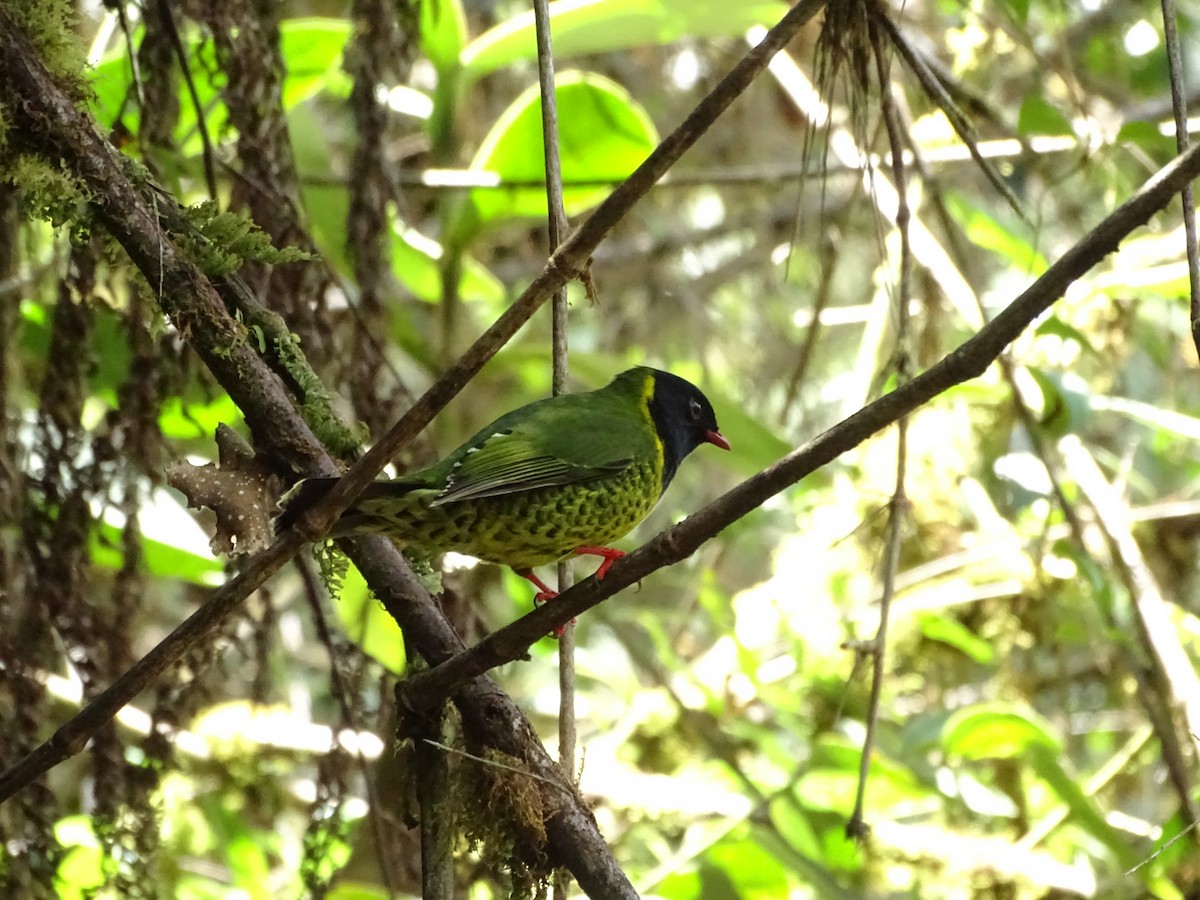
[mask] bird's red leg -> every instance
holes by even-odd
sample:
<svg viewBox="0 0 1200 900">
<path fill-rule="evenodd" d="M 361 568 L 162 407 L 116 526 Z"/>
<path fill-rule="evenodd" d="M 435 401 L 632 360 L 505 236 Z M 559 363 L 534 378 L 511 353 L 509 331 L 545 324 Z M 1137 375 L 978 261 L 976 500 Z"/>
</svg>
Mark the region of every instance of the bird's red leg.
<svg viewBox="0 0 1200 900">
<path fill-rule="evenodd" d="M 535 607 L 558 596 L 558 592 L 551 589 L 530 569 L 521 570 L 517 569 L 515 573 L 534 584 L 539 590 L 534 599 Z M 565 626 L 552 630 L 551 635 L 556 638 L 561 638 L 565 630 Z M 570 624 L 575 624 L 573 619 Z"/>
<path fill-rule="evenodd" d="M 611 548 L 592 546 L 582 546 L 575 549 L 574 554 L 579 555 L 594 555 L 603 557 L 603 561 L 595 573 L 597 580 L 603 579 L 614 562 L 626 555 L 624 551 Z"/>
<path fill-rule="evenodd" d="M 514 572 L 534 584 L 540 591 L 535 595 L 534 600 L 535 605 L 539 605 L 544 602 L 554 598 L 558 596 L 558 592 L 553 590 L 549 587 L 530 569 L 518 569 Z"/>
</svg>

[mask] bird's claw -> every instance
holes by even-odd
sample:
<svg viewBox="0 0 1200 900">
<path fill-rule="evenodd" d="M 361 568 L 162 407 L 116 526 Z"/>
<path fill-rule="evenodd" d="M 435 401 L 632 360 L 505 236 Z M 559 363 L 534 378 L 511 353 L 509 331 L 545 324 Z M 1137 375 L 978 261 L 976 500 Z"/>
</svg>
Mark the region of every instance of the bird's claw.
<svg viewBox="0 0 1200 900">
<path fill-rule="evenodd" d="M 533 600 L 535 607 L 540 607 L 545 603 L 558 597 L 558 592 L 548 589 L 539 591 L 534 597 Z M 560 639 L 566 631 L 566 624 L 553 629 L 549 636 Z M 576 620 L 572 618 L 569 624 L 575 624 Z"/>
<path fill-rule="evenodd" d="M 626 555 L 624 551 L 611 548 L 595 546 L 581 546 L 575 550 L 575 555 L 593 555 L 602 557 L 603 561 L 595 573 L 596 580 L 602 580 L 610 569 L 613 563 Z"/>
</svg>

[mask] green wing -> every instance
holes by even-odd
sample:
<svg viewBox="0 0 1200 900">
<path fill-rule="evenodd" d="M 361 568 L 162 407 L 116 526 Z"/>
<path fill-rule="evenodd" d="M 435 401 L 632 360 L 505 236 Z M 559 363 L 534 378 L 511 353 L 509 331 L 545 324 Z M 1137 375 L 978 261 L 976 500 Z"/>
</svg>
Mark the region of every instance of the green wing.
<svg viewBox="0 0 1200 900">
<path fill-rule="evenodd" d="M 431 505 L 436 506 L 464 500 L 505 495 L 548 487 L 584 483 L 615 474 L 627 467 L 633 461 L 630 456 L 601 460 L 591 464 L 583 464 L 552 454 L 535 435 L 530 435 L 525 428 L 509 432 L 497 432 L 466 452 L 447 477 L 446 486 Z"/>
<path fill-rule="evenodd" d="M 432 505 L 439 505 L 476 498 L 493 497 L 550 487 L 585 483 L 617 475 L 636 460 L 654 454 L 654 431 L 633 402 L 597 392 L 590 394 L 568 395 L 538 402 L 496 421 L 450 456 L 451 467 L 444 477 L 443 487 Z"/>
</svg>

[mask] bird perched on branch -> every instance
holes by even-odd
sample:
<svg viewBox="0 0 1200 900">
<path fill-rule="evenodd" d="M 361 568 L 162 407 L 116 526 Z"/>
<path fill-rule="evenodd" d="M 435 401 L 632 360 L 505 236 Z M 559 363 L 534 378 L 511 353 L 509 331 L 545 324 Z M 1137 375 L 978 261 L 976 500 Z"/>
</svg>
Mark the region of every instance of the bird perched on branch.
<svg viewBox="0 0 1200 900">
<path fill-rule="evenodd" d="M 729 450 L 730 444 L 720 433 L 711 404 L 698 388 L 673 374 L 642 366 L 621 373 L 607 386 L 591 392 L 561 395 L 526 405 L 497 419 L 435 465 L 397 478 L 373 482 L 343 513 L 330 534 L 334 537 L 376 532 L 435 553 L 453 550 L 490 562 L 509 566 L 538 587 L 537 602 L 557 595 L 532 572 L 533 568 L 579 554 L 602 556 L 598 578 L 624 553 L 606 546 L 626 534 L 652 511 L 684 458 L 703 442 Z M 313 478 L 302 481 L 285 496 L 276 528 L 285 529 L 332 487 L 337 478 Z"/>
</svg>

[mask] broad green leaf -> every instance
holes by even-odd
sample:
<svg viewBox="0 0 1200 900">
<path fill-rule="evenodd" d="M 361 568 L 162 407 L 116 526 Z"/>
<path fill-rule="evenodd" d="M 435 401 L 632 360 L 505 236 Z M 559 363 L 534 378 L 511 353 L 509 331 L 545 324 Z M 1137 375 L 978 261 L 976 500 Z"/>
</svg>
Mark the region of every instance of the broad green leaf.
<svg viewBox="0 0 1200 900">
<path fill-rule="evenodd" d="M 556 57 L 560 59 L 645 45 L 670 43 L 678 40 L 740 35 L 754 25 L 773 25 L 788 11 L 788 5 L 778 0 L 741 0 L 733 4 L 726 0 L 561 0 L 550 4 L 553 44 Z M 469 78 L 474 79 L 513 63 L 536 58 L 533 12 L 525 12 L 496 26 L 469 44 L 462 54 L 462 62 Z"/>
<path fill-rule="evenodd" d="M 263 846 L 253 833 L 239 833 L 227 842 L 225 848 L 225 857 L 228 862 L 234 885 L 240 888 L 243 895 L 256 900 L 267 900 L 271 895 L 267 887 L 269 882 L 270 868 Z"/>
<path fill-rule="evenodd" d="M 770 802 L 769 809 L 770 820 L 783 838 L 787 840 L 788 844 L 804 855 L 815 858 L 820 857 L 821 847 L 818 830 L 808 816 L 792 798 L 780 796 Z"/>
<path fill-rule="evenodd" d="M 1069 433 L 1077 433 L 1092 416 L 1090 398 L 1084 391 L 1087 385 L 1077 378 L 1066 376 L 1059 372 L 1030 365 L 1026 370 L 1036 383 L 1042 394 L 1042 408 L 1038 424 L 1057 438 Z"/>
<path fill-rule="evenodd" d="M 1125 840 L 1108 822 L 1104 814 L 1079 786 L 1078 779 L 1070 775 L 1063 767 L 1059 759 L 1059 748 L 1041 744 L 1033 744 L 1025 757 L 1039 777 L 1047 783 L 1070 809 L 1073 822 L 1104 844 L 1125 869 L 1131 867 L 1139 861 Z"/>
<path fill-rule="evenodd" d="M 724 840 L 710 848 L 705 854 L 702 869 L 702 877 L 708 874 L 704 870 L 711 867 L 719 870 L 735 891 L 731 896 L 745 900 L 775 900 L 788 894 L 789 886 L 786 869 L 777 858 L 768 852 L 756 841 L 744 839 Z M 704 896 L 713 897 L 714 893 L 706 892 Z"/>
<path fill-rule="evenodd" d="M 396 622 L 384 609 L 368 588 L 360 572 L 352 564 L 344 579 L 340 594 L 334 601 L 335 612 L 347 637 L 359 646 L 363 651 L 397 675 L 405 673 L 406 665 L 402 632 Z"/>
<path fill-rule="evenodd" d="M 1082 349 L 1094 358 L 1101 359 L 1101 354 L 1095 348 L 1089 336 L 1056 315 L 1051 315 L 1038 325 L 1035 330 L 1036 335 L 1050 335 L 1065 340 L 1072 340 L 1079 344 Z"/>
<path fill-rule="evenodd" d="M 420 41 L 422 50 L 442 77 L 459 64 L 461 54 L 467 38 L 467 30 L 465 16 L 460 0 L 423 0 L 420 9 Z"/>
<path fill-rule="evenodd" d="M 338 272 L 349 278 L 350 263 L 347 253 L 347 234 L 346 227 L 349 210 L 349 191 L 345 185 L 322 179 L 309 179 L 306 175 L 330 173 L 333 163 L 327 138 L 328 128 L 311 105 L 302 105 L 289 110 L 288 123 L 294 147 L 297 168 L 301 175 L 301 199 L 312 238 L 323 258 Z"/>
<path fill-rule="evenodd" d="M 1134 121 L 1124 123 L 1119 130 L 1115 142 L 1117 144 L 1133 144 L 1141 150 L 1156 157 L 1168 157 L 1174 154 L 1176 146 L 1174 137 L 1162 133 L 1156 123 L 1145 121 Z"/>
<path fill-rule="evenodd" d="M 442 300 L 441 277 L 441 259 L 444 252 L 442 246 L 399 221 L 393 220 L 391 237 L 391 258 L 393 274 L 415 297 L 426 302 L 436 303 Z M 464 259 L 463 272 L 458 292 L 461 299 L 471 301 L 503 302 L 506 296 L 504 285 L 484 266 L 468 256 Z"/>
<path fill-rule="evenodd" d="M 286 73 L 283 88 L 283 105 L 286 110 L 332 86 L 342 93 L 349 80 L 341 65 L 342 55 L 352 34 L 351 22 L 344 19 L 313 17 L 285 20 L 280 27 L 280 45 Z"/>
<path fill-rule="evenodd" d="M 712 403 L 722 433 L 731 443 L 731 453 L 719 455 L 718 461 L 735 471 L 747 476 L 767 467 L 792 450 L 792 446 L 759 419 L 749 413 L 744 403 L 739 403 L 711 384 L 704 384 L 703 390 Z"/>
<path fill-rule="evenodd" d="M 958 712 L 947 721 L 943 730 L 942 745 L 947 755 L 971 760 L 1021 758 L 1034 748 L 1041 747 L 1056 752 L 1061 751 L 1061 744 L 1049 723 L 1033 712 L 1019 709 L 1008 704 L 996 703 L 969 707 Z"/>
<path fill-rule="evenodd" d="M 965 235 L 972 244 L 996 254 L 1020 271 L 1035 275 L 1045 271 L 1049 262 L 1025 237 L 1010 230 L 981 208 L 958 194 L 947 194 L 947 206 L 953 216 L 961 225 Z"/>
<path fill-rule="evenodd" d="M 390 894 L 384 887 L 359 882 L 338 880 L 340 881 L 325 894 L 326 900 L 388 900 L 395 894 Z"/>
<path fill-rule="evenodd" d="M 1011 15 L 1017 23 L 1023 26 L 1026 24 L 1029 12 L 1030 0 L 1001 0 L 1001 5 L 1009 10 Z"/>
<path fill-rule="evenodd" d="M 928 614 L 920 616 L 920 631 L 927 639 L 946 644 L 958 650 L 976 662 L 982 664 L 987 664 L 993 661 L 995 654 L 994 648 L 989 642 L 977 636 L 958 621 L 943 615 Z"/>
<path fill-rule="evenodd" d="M 350 80 L 341 67 L 341 58 L 352 31 L 350 23 L 343 19 L 313 17 L 287 20 L 280 25 L 280 42 L 286 73 L 283 84 L 282 103 L 289 110 L 316 94 L 327 90 L 339 95 L 345 94 Z M 90 72 L 94 94 L 90 106 L 102 123 L 115 124 L 119 114 L 129 129 L 136 131 L 140 118 L 133 90 L 132 69 L 123 43 L 119 50 L 109 55 Z M 209 74 L 219 71 L 211 41 L 194 37 L 185 40 L 190 74 L 210 137 L 216 141 L 227 121 L 227 109 L 219 97 L 222 84 L 213 82 Z M 175 135 L 183 156 L 199 155 L 202 145 L 198 130 L 195 104 L 182 85 L 182 76 L 176 74 L 179 84 L 176 94 L 182 99 Z M 140 42 L 143 32 L 139 27 L 134 36 L 135 42 Z"/>
<path fill-rule="evenodd" d="M 143 534 L 141 538 L 142 561 L 146 571 L 156 577 L 180 579 L 199 586 L 212 587 L 222 584 L 225 580 L 223 564 L 210 554 L 201 555 L 147 536 Z M 93 564 L 112 569 L 118 569 L 124 564 L 124 555 L 120 549 L 122 529 L 102 521 L 92 533 L 89 550 Z"/>
<path fill-rule="evenodd" d="M 565 189 L 564 204 L 568 216 L 576 215 L 601 202 L 613 190 L 612 184 L 627 178 L 657 144 L 657 134 L 647 114 L 620 85 L 598 75 L 575 71 L 562 73 L 557 80 L 560 155 L 564 182 L 602 182 L 596 186 Z M 546 219 L 547 210 L 544 185 L 544 164 L 540 98 L 536 85 L 527 90 L 503 113 L 484 140 L 470 167 L 474 170 L 492 172 L 504 181 L 531 182 L 537 187 L 474 190 L 451 228 L 447 243 L 462 247 L 477 230 L 490 224 L 522 218 Z"/>
<path fill-rule="evenodd" d="M 1026 97 L 1020 108 L 1017 127 L 1018 133 L 1024 136 L 1045 135 L 1061 135 L 1074 136 L 1075 133 L 1070 121 L 1059 109 L 1053 106 L 1039 95 L 1032 94 Z"/>
<path fill-rule="evenodd" d="M 62 858 L 55 873 L 55 889 L 60 900 L 82 900 L 95 895 L 95 889 L 104 884 L 103 854 L 90 817 L 83 815 L 73 815 L 58 820 L 54 825 L 54 838 L 67 852 Z"/>
<path fill-rule="evenodd" d="M 202 440 L 210 442 L 218 425 L 225 423 L 237 429 L 243 420 L 240 410 L 227 394 L 221 393 L 209 401 L 185 399 L 177 396 L 167 399 L 161 407 L 158 424 L 163 436 L 171 440 L 184 441 Z"/>
<path fill-rule="evenodd" d="M 97 891 L 106 881 L 103 866 L 104 852 L 97 846 L 75 845 L 63 856 L 55 874 L 55 889 L 60 900 L 83 900 L 97 895 Z"/>
<path fill-rule="evenodd" d="M 656 885 L 653 893 L 653 897 L 660 897 L 664 900 L 701 900 L 703 887 L 700 873 L 692 867 L 686 870 L 674 872 L 664 878 Z"/>
</svg>

